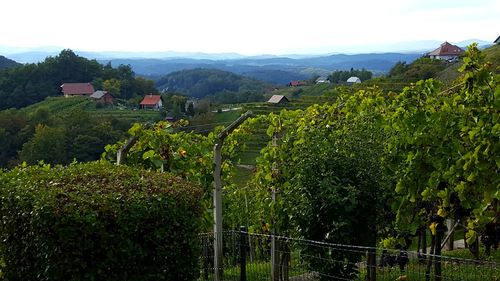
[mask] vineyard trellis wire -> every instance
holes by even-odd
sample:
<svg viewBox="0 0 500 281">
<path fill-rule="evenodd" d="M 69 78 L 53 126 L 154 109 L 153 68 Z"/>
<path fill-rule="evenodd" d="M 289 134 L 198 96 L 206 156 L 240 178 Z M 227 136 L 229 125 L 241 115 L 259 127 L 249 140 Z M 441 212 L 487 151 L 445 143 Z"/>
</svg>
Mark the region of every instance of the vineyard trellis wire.
<svg viewBox="0 0 500 281">
<path fill-rule="evenodd" d="M 426 254 L 410 251 L 396 250 L 350 245 L 336 244 L 279 236 L 251 233 L 244 230 L 223 232 L 224 244 L 223 276 L 222 280 L 275 280 L 279 281 L 348 280 L 369 280 L 376 281 L 413 280 L 470 281 L 489 280 L 493 281 L 500 280 L 500 263 Z M 209 281 L 214 280 L 213 249 L 214 234 L 210 233 L 200 234 L 200 244 L 202 248 L 202 254 L 200 260 L 200 281 Z M 271 242 L 273 238 L 278 245 L 276 254 L 280 257 L 274 266 L 271 262 Z M 427 262 L 430 258 L 439 262 L 442 268 L 441 275 L 437 275 L 433 268 L 427 268 Z M 376 258 L 371 264 L 367 260 L 370 253 L 374 253 Z M 337 271 L 322 270 L 330 267 L 338 269 Z M 279 269 L 273 276 L 272 270 L 273 266 Z M 342 270 L 350 267 L 354 268 L 352 272 Z M 370 269 L 376 274 L 367 276 Z"/>
</svg>

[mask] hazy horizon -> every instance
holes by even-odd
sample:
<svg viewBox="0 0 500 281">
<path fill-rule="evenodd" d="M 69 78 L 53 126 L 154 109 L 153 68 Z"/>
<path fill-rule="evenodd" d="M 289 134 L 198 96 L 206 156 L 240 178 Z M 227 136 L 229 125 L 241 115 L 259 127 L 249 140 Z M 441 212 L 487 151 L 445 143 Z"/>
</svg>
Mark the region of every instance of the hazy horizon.
<svg viewBox="0 0 500 281">
<path fill-rule="evenodd" d="M 77 49 L 72 49 L 76 52 L 93 54 L 114 55 L 118 57 L 123 54 L 126 55 L 133 55 L 132 57 L 142 58 L 141 54 L 146 56 L 151 55 L 158 55 L 151 58 L 166 56 L 178 57 L 184 55 L 188 56 L 197 54 L 210 56 L 211 55 L 217 56 L 218 55 L 232 57 L 250 57 L 254 56 L 258 57 L 275 56 L 317 56 L 335 54 L 349 54 L 388 53 L 392 52 L 407 53 L 413 53 L 426 51 L 437 47 L 444 41 L 432 40 L 421 40 L 423 41 L 403 42 L 399 42 L 392 44 L 385 44 L 350 46 L 324 48 L 320 50 L 304 50 L 303 52 L 287 53 L 271 53 L 249 54 L 244 54 L 236 52 L 224 52 L 214 53 L 199 51 L 188 52 L 181 50 L 143 51 L 127 51 L 121 50 L 99 51 L 93 51 Z M 0 55 L 14 55 L 28 53 L 58 53 L 64 49 L 71 49 L 61 46 L 48 46 L 20 47 L 0 45 Z M 448 42 L 462 46 L 468 45 L 472 42 L 477 42 L 480 44 L 492 44 L 494 43 L 483 39 L 467 39 L 457 42 Z"/>
<path fill-rule="evenodd" d="M 360 1 L 350 2 L 311 0 L 237 1 L 225 0 L 203 1 L 199 0 L 165 1 L 144 0 L 140 2 L 130 0 L 86 1 L 69 1 L 57 0 L 36 1 L 3 0 L 2 7 L 4 12 L 0 20 L 0 26 L 9 27 L 0 29 L 0 46 L 17 49 L 53 46 L 88 52 L 141 52 L 234 53 L 248 56 L 268 54 L 275 55 L 302 54 L 345 53 L 347 49 L 353 53 L 376 52 L 405 43 L 422 41 L 457 42 L 474 38 L 491 42 L 499 35 L 492 27 L 500 25 L 500 2 L 493 0 L 467 1 L 463 0 L 423 0 L 419 1 L 403 0 Z"/>
</svg>

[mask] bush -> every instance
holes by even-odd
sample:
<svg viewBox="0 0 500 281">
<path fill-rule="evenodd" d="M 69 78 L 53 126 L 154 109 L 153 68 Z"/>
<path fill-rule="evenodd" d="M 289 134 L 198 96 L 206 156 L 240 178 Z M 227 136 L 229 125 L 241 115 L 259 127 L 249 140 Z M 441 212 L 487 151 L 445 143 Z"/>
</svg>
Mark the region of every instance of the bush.
<svg viewBox="0 0 500 281">
<path fill-rule="evenodd" d="M 175 176 L 104 163 L 97 162 L 85 164 L 76 164 L 66 167 L 35 166 L 31 167 L 20 167 L 8 172 L 0 173 L 0 255 L 3 259 L 0 271 L 5 280 L 195 280 L 197 275 L 198 245 L 197 236 L 202 210 L 200 204 L 202 192 L 201 188 Z"/>
</svg>

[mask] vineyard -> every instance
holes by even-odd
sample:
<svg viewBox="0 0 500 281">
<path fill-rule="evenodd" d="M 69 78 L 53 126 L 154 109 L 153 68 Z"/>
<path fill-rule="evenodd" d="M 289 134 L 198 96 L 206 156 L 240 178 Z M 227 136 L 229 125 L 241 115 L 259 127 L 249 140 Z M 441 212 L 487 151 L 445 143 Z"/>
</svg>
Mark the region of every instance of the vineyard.
<svg viewBox="0 0 500 281">
<path fill-rule="evenodd" d="M 479 258 L 479 251 L 492 252 L 499 242 L 498 230 L 500 187 L 499 166 L 500 144 L 498 89 L 498 76 L 475 47 L 469 49 L 461 69 L 463 76 L 448 88 L 431 79 L 411 84 L 399 93 L 388 94 L 376 87 L 353 92 L 341 93 L 336 97 L 309 97 L 290 103 L 283 108 L 262 104 L 246 104 L 244 108 L 253 111 L 256 117 L 249 119 L 229 136 L 224 145 L 225 159 L 224 169 L 225 185 L 224 225 L 226 229 L 234 229 L 241 225 L 247 225 L 252 233 L 262 233 L 262 222 L 276 233 L 332 243 L 365 246 L 380 245 L 389 249 L 414 249 L 419 253 L 440 254 L 447 233 L 452 230 L 445 225 L 448 220 L 454 230 L 463 233 L 472 257 Z M 133 146 L 134 155 L 128 164 L 160 168 L 165 171 L 176 171 L 189 178 L 204 178 L 207 192 L 211 189 L 210 149 L 217 137 L 217 130 L 204 137 L 188 137 L 167 132 L 174 129 L 163 124 L 152 129 L 136 128 L 133 135 L 143 140 L 140 146 Z M 237 175 L 234 163 L 252 164 L 257 155 L 255 170 L 250 177 Z M 119 146 L 109 150 L 112 156 Z M 201 164 L 207 165 L 200 171 Z"/>
<path fill-rule="evenodd" d="M 226 244 L 220 249 L 226 251 L 223 274 L 217 259 L 210 254 L 219 246 L 214 243 L 222 233 L 208 234 L 208 240 L 200 236 L 204 257 L 204 280 L 220 280 L 217 274 L 235 277 L 244 264 L 236 259 L 255 258 L 248 264 L 274 268 L 278 263 L 288 273 L 299 276 L 317 276 L 313 280 L 375 280 L 375 274 L 381 274 L 380 280 L 403 280 L 409 276 L 418 280 L 478 280 L 476 276 L 498 281 L 498 248 L 500 241 L 500 113 L 499 69 L 472 44 L 464 56 L 459 78 L 449 85 L 430 79 L 411 83 L 397 92 L 374 86 L 341 90 L 323 89 L 326 95 L 304 95 L 283 106 L 260 103 L 243 104 L 242 111 L 253 111 L 253 116 L 242 123 L 229 124 L 225 121 L 209 132 L 197 133 L 183 120 L 175 123 L 159 122 L 152 125 L 134 124 L 128 132 L 129 138 L 108 146 L 100 162 L 109 162 L 166 173 L 198 184 L 204 192 L 199 204 L 204 211 L 199 232 L 212 233 L 214 224 L 214 181 L 220 174 L 214 175 L 215 152 L 221 151 L 223 160 L 220 164 L 223 202 L 222 206 L 224 234 L 238 235 L 241 248 Z M 459 258 L 442 258 L 442 249 L 448 241 L 464 240 L 464 250 Z M 86 100 L 54 100 L 46 104 L 58 110 L 92 107 Z M 95 109 L 95 114 L 112 117 L 120 109 Z M 145 118 L 154 113 L 122 110 L 133 118 Z M 250 280 L 268 279 L 267 273 Z M 397 264 L 400 271 L 392 271 Z M 273 272 L 273 280 L 280 280 Z"/>
<path fill-rule="evenodd" d="M 151 111 L 134 109 L 130 109 L 123 106 L 100 107 L 93 101 L 86 97 L 75 97 L 71 98 L 59 97 L 48 97 L 43 101 L 29 106 L 22 109 L 23 112 L 34 112 L 39 109 L 43 109 L 60 116 L 64 116 L 72 112 L 79 110 L 90 112 L 92 115 L 109 119 L 115 118 L 127 121 L 131 124 L 135 122 L 147 122 L 160 120 L 159 112 L 155 111 Z"/>
</svg>

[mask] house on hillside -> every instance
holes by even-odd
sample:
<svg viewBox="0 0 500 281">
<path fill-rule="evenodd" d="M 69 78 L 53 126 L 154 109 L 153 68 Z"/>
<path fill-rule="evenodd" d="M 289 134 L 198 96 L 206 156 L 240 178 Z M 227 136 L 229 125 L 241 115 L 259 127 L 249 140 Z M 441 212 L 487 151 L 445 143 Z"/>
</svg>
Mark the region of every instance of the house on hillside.
<svg viewBox="0 0 500 281">
<path fill-rule="evenodd" d="M 440 47 L 428 53 L 426 56 L 432 59 L 436 59 L 452 61 L 458 60 L 459 56 L 463 54 L 464 50 L 461 48 L 455 45 L 451 44 L 447 42 L 445 42 L 440 45 Z"/>
<path fill-rule="evenodd" d="M 500 43 L 500 36 L 498 37 L 497 38 L 494 42 L 495 44 L 499 45 Z"/>
<path fill-rule="evenodd" d="M 272 104 L 279 105 L 286 105 L 289 101 L 287 97 L 283 95 L 273 95 L 267 102 Z"/>
<path fill-rule="evenodd" d="M 82 96 L 88 96 L 92 95 L 95 91 L 93 85 L 90 83 L 65 83 L 60 86 L 62 89 L 63 94 L 65 97 Z"/>
<path fill-rule="evenodd" d="M 346 82 L 349 84 L 356 84 L 361 83 L 361 79 L 357 77 L 353 76 L 349 78 L 348 78 Z"/>
<path fill-rule="evenodd" d="M 306 82 L 304 81 L 291 81 L 289 84 L 290 87 L 292 87 L 305 86 L 306 84 Z"/>
<path fill-rule="evenodd" d="M 89 97 L 97 103 L 106 104 L 112 104 L 114 99 L 113 96 L 106 91 L 105 91 L 100 90 L 96 91 Z"/>
<path fill-rule="evenodd" d="M 159 110 L 163 107 L 163 101 L 161 95 L 157 95 L 149 94 L 144 97 L 140 104 L 140 108 L 142 109 L 146 109 Z"/>
</svg>

